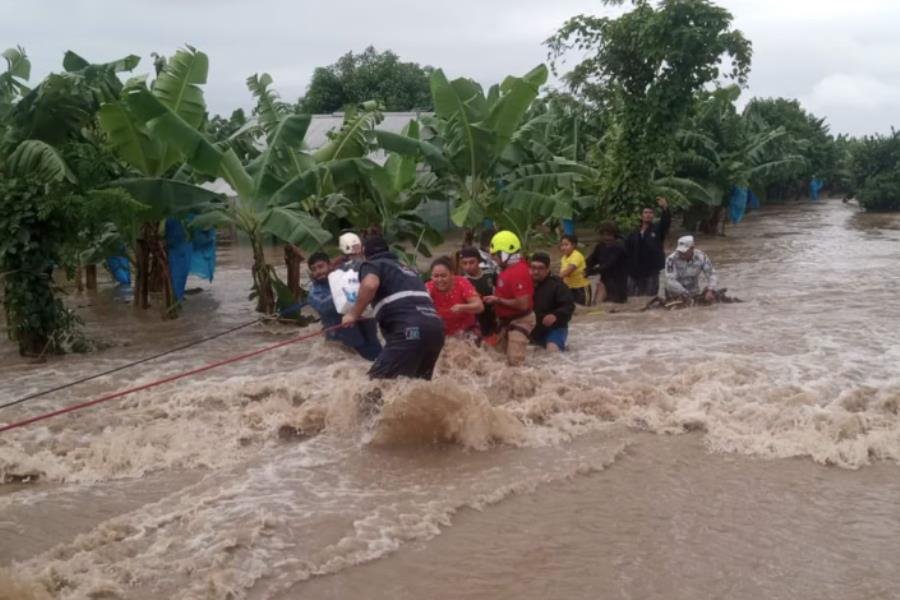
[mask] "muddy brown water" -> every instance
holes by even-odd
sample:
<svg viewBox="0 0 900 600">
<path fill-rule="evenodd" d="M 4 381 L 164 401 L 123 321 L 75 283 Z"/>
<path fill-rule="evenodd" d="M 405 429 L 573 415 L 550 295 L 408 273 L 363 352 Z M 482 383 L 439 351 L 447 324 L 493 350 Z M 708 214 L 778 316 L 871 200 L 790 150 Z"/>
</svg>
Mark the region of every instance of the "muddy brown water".
<svg viewBox="0 0 900 600">
<path fill-rule="evenodd" d="M 721 281 L 746 303 L 672 312 L 582 312 L 570 330 L 571 352 L 555 357 L 535 351 L 524 368 L 510 369 L 493 353 L 453 341 L 444 351 L 435 382 L 367 382 L 364 363 L 321 338 L 115 402 L 0 435 L 0 477 L 35 482 L 0 485 L 0 598 L 687 598 L 900 598 L 897 558 L 900 546 L 900 302 L 900 215 L 867 215 L 837 201 L 765 209 L 719 238 L 698 240 L 717 265 Z M 92 334 L 111 344 L 106 351 L 31 364 L 0 345 L 0 400 L 11 399 L 220 331 L 255 318 L 247 298 L 249 256 L 239 247 L 225 246 L 214 284 L 189 282 L 204 291 L 188 298 L 181 320 L 161 323 L 155 313 L 137 315 L 108 283 L 93 295 L 72 295 Z M 254 326 L 196 348 L 0 412 L 0 422 L 8 422 L 285 339 L 297 329 L 268 323 Z M 388 400 L 380 417 L 359 415 L 357 398 L 378 386 Z M 308 440 L 284 441 L 277 432 L 285 424 L 324 432 Z"/>
</svg>

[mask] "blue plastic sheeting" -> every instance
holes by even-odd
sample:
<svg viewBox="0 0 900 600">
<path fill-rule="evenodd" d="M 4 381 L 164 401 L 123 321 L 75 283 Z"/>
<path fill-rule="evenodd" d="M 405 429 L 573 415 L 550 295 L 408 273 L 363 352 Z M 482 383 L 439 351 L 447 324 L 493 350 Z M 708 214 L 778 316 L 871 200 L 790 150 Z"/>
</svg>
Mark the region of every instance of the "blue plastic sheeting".
<svg viewBox="0 0 900 600">
<path fill-rule="evenodd" d="M 564 235 L 575 235 L 575 224 L 573 219 L 562 219 L 562 223 Z"/>
<path fill-rule="evenodd" d="M 730 202 L 729 212 L 731 221 L 736 224 L 742 220 L 745 214 L 748 202 L 748 194 L 749 190 L 745 188 L 734 187 L 732 191 Z"/>
<path fill-rule="evenodd" d="M 197 230 L 193 232 L 192 245 L 192 257 L 190 269 L 190 273 L 211 282 L 213 281 L 216 264 L 216 230 L 213 228 L 205 230 Z"/>
<path fill-rule="evenodd" d="M 192 243 L 187 237 L 185 229 L 177 219 L 167 218 L 165 225 L 165 235 L 168 257 L 169 268 L 174 297 L 179 301 L 183 299 L 187 280 L 191 268 L 193 249 Z"/>
<path fill-rule="evenodd" d="M 748 192 L 748 203 L 747 205 L 749 209 L 756 210 L 760 209 L 761 205 L 759 197 L 754 194 L 752 190 Z"/>
<path fill-rule="evenodd" d="M 819 201 L 819 195 L 825 184 L 824 180 L 816 179 L 812 179 L 810 183 L 810 188 L 809 192 L 811 200 L 815 201 Z"/>
<path fill-rule="evenodd" d="M 115 281 L 120 285 L 127 286 L 131 286 L 131 279 L 130 264 L 128 258 L 123 256 L 114 256 L 106 258 L 106 265 Z"/>
</svg>

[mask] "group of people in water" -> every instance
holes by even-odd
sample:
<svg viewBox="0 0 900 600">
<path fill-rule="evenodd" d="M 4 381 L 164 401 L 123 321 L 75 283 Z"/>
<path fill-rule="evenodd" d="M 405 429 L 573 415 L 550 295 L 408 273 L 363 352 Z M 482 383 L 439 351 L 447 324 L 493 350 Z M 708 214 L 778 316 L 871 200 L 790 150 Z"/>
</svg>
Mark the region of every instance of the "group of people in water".
<svg viewBox="0 0 900 600">
<path fill-rule="evenodd" d="M 432 262 L 427 283 L 416 270 L 402 263 L 381 235 L 369 235 L 363 240 L 353 232 L 344 233 L 339 240 L 341 256 L 332 261 L 326 253 L 315 253 L 307 259 L 312 281 L 307 303 L 318 313 L 329 338 L 350 347 L 373 364 L 368 374 L 374 378 L 408 377 L 430 379 L 447 336 L 458 336 L 499 348 L 513 367 L 524 363 L 529 343 L 554 352 L 566 351 L 569 323 L 578 305 L 589 306 L 597 302 L 626 303 L 628 296 L 659 297 L 660 271 L 664 271 L 664 298 L 682 303 L 714 302 L 719 296 L 716 273 L 709 258 L 695 247 L 693 236 L 680 237 L 675 251 L 666 258 L 663 247 L 672 222 L 665 198 L 657 198 L 660 219 L 652 207 L 642 209 L 640 227 L 623 239 L 612 222 L 600 225 L 600 241 L 587 258 L 578 250 L 578 239 L 573 233 L 561 236 L 559 274 L 554 276 L 550 254 L 538 251 L 526 257 L 519 237 L 511 231 L 487 232 L 478 246 L 467 244 L 452 256 L 439 257 Z M 599 283 L 594 287 L 588 277 L 599 274 Z M 384 345 L 379 338 L 375 323 L 380 327 Z"/>
</svg>

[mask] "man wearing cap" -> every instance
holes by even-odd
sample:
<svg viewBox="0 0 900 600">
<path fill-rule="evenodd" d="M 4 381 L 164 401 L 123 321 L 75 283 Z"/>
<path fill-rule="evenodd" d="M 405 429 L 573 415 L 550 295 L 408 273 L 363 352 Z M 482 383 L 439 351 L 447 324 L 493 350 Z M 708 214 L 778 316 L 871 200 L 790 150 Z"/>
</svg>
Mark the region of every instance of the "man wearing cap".
<svg viewBox="0 0 900 600">
<path fill-rule="evenodd" d="M 363 247 L 362 242 L 357 234 L 352 232 L 345 232 L 339 236 L 338 244 L 341 254 L 337 261 L 337 266 L 348 266 L 356 263 L 355 267 L 364 260 Z"/>
<path fill-rule="evenodd" d="M 377 326 L 372 319 L 361 320 L 353 327 L 336 330 L 331 329 L 341 323 L 342 317 L 335 304 L 328 277 L 332 270 L 328 255 L 322 252 L 316 252 L 309 257 L 308 264 L 312 284 L 309 291 L 307 302 L 319 315 L 322 326 L 328 330 L 326 334 L 327 339 L 340 342 L 354 350 L 362 357 L 369 361 L 373 361 L 380 355 L 382 347 L 377 334 Z"/>
<path fill-rule="evenodd" d="M 542 251 L 531 255 L 530 269 L 534 284 L 534 310 L 536 318 L 536 325 L 531 335 L 532 341 L 552 352 L 565 351 L 569 322 L 575 310 L 575 303 L 572 291 L 562 279 L 550 273 L 550 256 Z"/>
<path fill-rule="evenodd" d="M 639 229 L 628 236 L 625 241 L 625 248 L 627 252 L 629 263 L 629 293 L 634 296 L 657 296 L 659 291 L 659 274 L 665 263 L 664 243 L 671 224 L 671 218 L 666 198 L 658 197 L 656 201 L 661 210 L 660 221 L 654 224 L 655 210 L 651 207 L 644 207 L 641 212 Z"/>
<path fill-rule="evenodd" d="M 707 303 L 716 301 L 717 276 L 711 261 L 704 253 L 696 249 L 693 236 L 684 236 L 678 239 L 677 250 L 667 258 L 665 266 L 666 280 L 666 296 L 670 299 L 692 300 L 702 294 Z M 702 273 L 706 278 L 707 284 L 701 293 L 699 280 Z"/>
<path fill-rule="evenodd" d="M 486 305 L 493 306 L 500 325 L 499 348 L 505 347 L 509 366 L 518 366 L 524 363 L 529 338 L 536 322 L 533 310 L 533 300 L 534 288 L 528 264 L 521 254 L 521 242 L 515 234 L 509 231 L 500 231 L 491 239 L 490 252 L 501 269 L 498 276 L 494 294 L 484 297 L 483 301 Z"/>
<path fill-rule="evenodd" d="M 374 313 L 385 339 L 385 347 L 369 371 L 369 376 L 376 379 L 390 379 L 402 376 L 431 380 L 436 363 L 444 344 L 444 327 L 423 282 L 414 270 L 401 264 L 384 239 L 378 235 L 366 238 L 363 248 L 366 260 L 359 268 L 360 287 L 356 302 L 342 321 L 343 327 L 351 327 L 358 321 L 369 304 L 374 305 Z"/>
</svg>

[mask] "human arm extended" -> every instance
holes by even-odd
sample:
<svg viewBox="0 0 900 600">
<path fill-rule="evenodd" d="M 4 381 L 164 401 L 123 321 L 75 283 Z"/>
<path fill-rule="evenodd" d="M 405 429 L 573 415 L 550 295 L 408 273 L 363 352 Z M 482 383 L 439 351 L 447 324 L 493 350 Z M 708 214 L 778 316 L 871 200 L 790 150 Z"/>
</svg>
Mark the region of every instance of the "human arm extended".
<svg viewBox="0 0 900 600">
<path fill-rule="evenodd" d="M 484 303 L 491 305 L 501 305 L 517 311 L 524 312 L 529 309 L 530 297 L 529 295 L 518 296 L 512 299 L 501 298 L 494 295 L 484 297 Z"/>
<path fill-rule="evenodd" d="M 716 272 L 710 259 L 704 253 L 704 259 L 701 268 L 707 279 L 707 289 L 714 292 L 717 288 L 718 280 Z"/>
<path fill-rule="evenodd" d="M 359 319 L 367 307 L 373 300 L 380 285 L 380 278 L 376 275 L 371 273 L 364 276 L 360 283 L 357 299 L 350 311 L 342 318 L 342 327 L 350 327 Z"/>
</svg>

